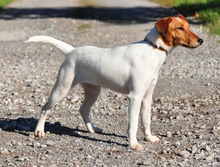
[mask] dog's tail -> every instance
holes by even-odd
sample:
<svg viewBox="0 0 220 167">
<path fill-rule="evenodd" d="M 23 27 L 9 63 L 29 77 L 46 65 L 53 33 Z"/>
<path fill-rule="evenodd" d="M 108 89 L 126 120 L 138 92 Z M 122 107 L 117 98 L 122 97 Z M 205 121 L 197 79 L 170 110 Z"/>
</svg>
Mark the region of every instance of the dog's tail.
<svg viewBox="0 0 220 167">
<path fill-rule="evenodd" d="M 40 42 L 47 43 L 51 44 L 61 51 L 64 55 L 66 55 L 70 52 L 74 50 L 74 49 L 75 48 L 70 45 L 64 42 L 48 36 L 44 36 L 40 35 L 41 36 L 34 36 L 29 38 L 26 42 Z"/>
</svg>

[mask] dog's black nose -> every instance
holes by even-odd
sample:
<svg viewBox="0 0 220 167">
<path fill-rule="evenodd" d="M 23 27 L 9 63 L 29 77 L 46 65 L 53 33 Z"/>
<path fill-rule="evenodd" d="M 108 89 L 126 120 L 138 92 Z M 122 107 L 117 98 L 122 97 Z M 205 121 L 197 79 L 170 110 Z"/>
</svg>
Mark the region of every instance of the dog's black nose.
<svg viewBox="0 0 220 167">
<path fill-rule="evenodd" d="M 202 39 L 198 39 L 198 42 L 201 46 L 203 42 L 203 40 Z"/>
</svg>

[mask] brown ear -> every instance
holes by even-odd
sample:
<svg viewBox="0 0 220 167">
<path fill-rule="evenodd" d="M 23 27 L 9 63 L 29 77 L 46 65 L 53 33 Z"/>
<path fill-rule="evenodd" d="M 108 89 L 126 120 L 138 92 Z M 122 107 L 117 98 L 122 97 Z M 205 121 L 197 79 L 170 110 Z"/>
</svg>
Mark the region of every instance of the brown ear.
<svg viewBox="0 0 220 167">
<path fill-rule="evenodd" d="M 187 20 L 183 15 L 179 14 L 176 16 L 182 19 L 187 22 L 189 22 Z"/>
<path fill-rule="evenodd" d="M 164 18 L 156 22 L 155 25 L 157 29 L 161 34 L 166 35 L 168 30 L 169 24 L 172 20 L 172 18 L 170 17 L 166 17 L 168 18 Z"/>
</svg>

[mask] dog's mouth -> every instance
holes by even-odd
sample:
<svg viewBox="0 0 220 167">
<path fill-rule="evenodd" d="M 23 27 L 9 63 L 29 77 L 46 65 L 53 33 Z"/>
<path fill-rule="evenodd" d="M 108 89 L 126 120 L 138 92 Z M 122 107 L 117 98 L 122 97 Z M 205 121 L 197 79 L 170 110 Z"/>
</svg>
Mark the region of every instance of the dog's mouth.
<svg viewBox="0 0 220 167">
<path fill-rule="evenodd" d="M 188 48 L 196 48 L 200 45 L 196 46 L 189 46 L 185 44 L 182 44 L 183 47 Z"/>
<path fill-rule="evenodd" d="M 183 47 L 190 48 L 188 45 L 182 44 Z"/>
<path fill-rule="evenodd" d="M 203 41 L 203 40 L 199 38 L 197 41 L 197 44 L 189 46 L 190 45 L 182 44 L 183 47 L 190 48 L 196 48 L 201 45 L 202 45 Z"/>
</svg>

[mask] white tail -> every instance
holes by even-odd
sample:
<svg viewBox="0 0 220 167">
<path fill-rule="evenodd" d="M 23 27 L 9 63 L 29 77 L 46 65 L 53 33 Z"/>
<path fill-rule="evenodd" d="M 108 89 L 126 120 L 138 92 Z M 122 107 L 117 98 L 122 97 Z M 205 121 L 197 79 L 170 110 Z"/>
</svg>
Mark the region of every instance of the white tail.
<svg viewBox="0 0 220 167">
<path fill-rule="evenodd" d="M 41 36 L 34 36 L 29 38 L 26 42 L 40 42 L 47 43 L 51 44 L 61 51 L 64 55 L 66 55 L 73 50 L 75 50 L 73 49 L 75 48 L 70 45 L 64 42 L 48 36 L 44 36 L 40 35 Z"/>
</svg>

